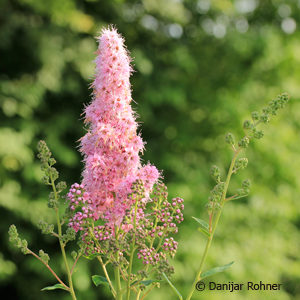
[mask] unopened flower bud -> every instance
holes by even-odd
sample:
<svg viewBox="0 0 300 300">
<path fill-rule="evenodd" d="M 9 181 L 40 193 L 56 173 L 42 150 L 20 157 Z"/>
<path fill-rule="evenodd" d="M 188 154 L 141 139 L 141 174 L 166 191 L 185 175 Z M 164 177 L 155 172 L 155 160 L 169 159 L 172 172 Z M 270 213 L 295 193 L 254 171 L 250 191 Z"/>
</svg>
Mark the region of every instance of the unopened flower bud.
<svg viewBox="0 0 300 300">
<path fill-rule="evenodd" d="M 237 192 L 238 197 L 239 196 L 243 196 L 247 195 L 247 194 L 244 189 L 238 189 Z"/>
<path fill-rule="evenodd" d="M 253 120 L 254 121 L 260 120 L 259 119 L 259 113 L 255 111 L 254 112 L 253 111 L 251 115 Z"/>
<path fill-rule="evenodd" d="M 270 119 L 268 115 L 269 114 L 263 114 L 262 116 L 261 114 L 260 120 L 264 123 L 268 123 Z"/>
<path fill-rule="evenodd" d="M 40 140 L 37 147 L 39 152 L 39 153 L 38 157 L 43 161 L 48 161 L 50 158 L 52 154 L 51 153 L 45 141 L 41 140 Z"/>
<path fill-rule="evenodd" d="M 255 127 L 252 131 L 253 137 L 257 139 L 261 139 L 264 135 L 264 134 L 262 130 L 256 130 Z"/>
<path fill-rule="evenodd" d="M 251 129 L 252 125 L 251 121 L 250 120 L 246 120 L 245 122 L 244 120 L 243 128 L 246 129 Z"/>
<path fill-rule="evenodd" d="M 17 248 L 20 248 L 22 253 L 24 254 L 28 254 L 29 252 L 28 248 L 27 247 L 28 244 L 26 240 L 25 239 L 21 240 L 21 239 L 19 236 L 17 229 L 15 225 L 11 225 L 9 228 L 8 235 L 9 233 L 9 241 L 13 243 Z"/>
<path fill-rule="evenodd" d="M 247 196 L 249 194 L 250 190 L 250 186 L 251 184 L 249 179 L 245 180 L 242 183 L 242 188 L 237 190 L 238 197 L 239 196 Z"/>
<path fill-rule="evenodd" d="M 241 158 L 237 160 L 235 164 L 233 172 L 234 172 L 234 173 L 240 169 L 242 169 L 246 168 L 248 163 L 248 159 L 246 158 Z"/>
<path fill-rule="evenodd" d="M 72 258 L 75 260 L 77 258 L 77 254 L 78 255 L 76 251 L 72 251 L 71 254 Z"/>
<path fill-rule="evenodd" d="M 51 184 L 50 181 L 49 176 L 45 175 L 42 177 L 42 182 L 46 185 L 50 185 Z"/>
<path fill-rule="evenodd" d="M 27 247 L 28 245 L 27 241 L 24 239 L 21 241 L 21 245 L 20 249 L 21 247 L 21 252 L 26 255 L 27 253 L 28 255 L 29 251 Z"/>
<path fill-rule="evenodd" d="M 245 180 L 242 182 L 242 188 L 248 189 L 249 187 L 250 189 L 251 183 L 249 179 Z"/>
<path fill-rule="evenodd" d="M 245 137 L 241 139 L 238 144 L 239 146 L 239 147 L 243 148 L 247 148 L 249 144 L 249 138 L 247 137 Z"/>
<path fill-rule="evenodd" d="M 49 255 L 42 250 L 39 250 L 39 254 L 40 258 L 44 261 L 42 262 L 45 262 L 47 265 L 50 259 Z"/>
<path fill-rule="evenodd" d="M 210 173 L 212 177 L 216 182 L 220 182 L 220 172 L 219 168 L 215 165 L 214 164 L 211 168 L 211 169 Z"/>
<path fill-rule="evenodd" d="M 211 214 L 215 207 L 215 205 L 216 203 L 212 201 L 209 201 L 206 205 L 207 210 L 209 215 Z"/>
<path fill-rule="evenodd" d="M 234 135 L 232 133 L 228 133 L 225 138 L 226 143 L 231 144 L 229 145 L 234 145 L 235 141 L 234 140 Z"/>
<path fill-rule="evenodd" d="M 39 221 L 38 226 L 38 227 L 42 232 L 44 234 L 49 234 L 53 233 L 54 229 L 54 225 L 52 224 L 48 224 L 48 223 L 43 221 Z"/>
<path fill-rule="evenodd" d="M 55 164 L 56 162 L 56 160 L 55 159 L 51 157 L 50 159 L 49 157 L 49 165 L 51 166 Z"/>
<path fill-rule="evenodd" d="M 50 176 L 51 176 L 53 181 L 54 181 L 58 178 L 59 174 L 57 170 L 53 167 L 51 167 L 50 170 Z"/>
<path fill-rule="evenodd" d="M 76 236 L 76 230 L 75 232 L 74 228 L 70 227 L 68 227 L 65 234 L 62 235 L 62 240 L 65 244 L 66 243 L 70 241 L 75 240 Z"/>
<path fill-rule="evenodd" d="M 288 102 L 289 100 L 289 95 L 285 92 L 279 95 L 280 99 L 284 102 Z"/>
<path fill-rule="evenodd" d="M 57 208 L 58 206 L 58 202 L 55 196 L 54 192 L 50 192 L 49 194 L 48 207 L 51 208 Z"/>
<path fill-rule="evenodd" d="M 9 240 L 12 242 L 18 238 L 18 234 L 17 229 L 15 225 L 11 225 L 9 228 L 8 235 L 9 233 Z"/>
<path fill-rule="evenodd" d="M 67 186 L 66 182 L 62 181 L 60 182 L 56 185 L 57 192 L 59 193 L 63 191 L 63 190 L 67 188 Z"/>
</svg>

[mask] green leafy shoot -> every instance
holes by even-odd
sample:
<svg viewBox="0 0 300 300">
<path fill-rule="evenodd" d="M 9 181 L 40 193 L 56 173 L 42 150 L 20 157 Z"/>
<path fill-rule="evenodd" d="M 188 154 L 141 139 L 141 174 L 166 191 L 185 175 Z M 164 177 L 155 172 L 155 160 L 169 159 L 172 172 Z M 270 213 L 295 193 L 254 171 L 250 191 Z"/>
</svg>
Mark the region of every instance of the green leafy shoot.
<svg viewBox="0 0 300 300">
<path fill-rule="evenodd" d="M 213 275 L 217 273 L 223 272 L 231 266 L 234 262 L 234 261 L 231 262 L 223 266 L 217 267 L 214 268 L 202 273 L 201 276 L 201 280 L 205 278 Z"/>
<path fill-rule="evenodd" d="M 93 275 L 92 278 L 92 280 L 95 285 L 95 286 L 104 285 L 108 286 L 109 288 L 109 284 L 106 278 L 102 276 L 98 275 Z"/>
<path fill-rule="evenodd" d="M 163 273 L 162 274 L 172 289 L 177 295 L 180 300 L 183 300 L 183 298 L 181 294 L 180 293 L 172 283 L 166 275 L 167 274 Z"/>
<path fill-rule="evenodd" d="M 40 290 L 43 291 L 49 290 L 62 289 L 68 291 L 62 284 L 54 284 L 56 285 L 46 287 Z"/>
<path fill-rule="evenodd" d="M 207 222 L 201 219 L 195 217 L 191 217 L 197 222 L 198 222 L 199 225 L 200 223 L 200 229 L 199 227 L 200 232 L 201 232 L 208 237 L 210 236 L 209 230 L 209 226 Z"/>
</svg>

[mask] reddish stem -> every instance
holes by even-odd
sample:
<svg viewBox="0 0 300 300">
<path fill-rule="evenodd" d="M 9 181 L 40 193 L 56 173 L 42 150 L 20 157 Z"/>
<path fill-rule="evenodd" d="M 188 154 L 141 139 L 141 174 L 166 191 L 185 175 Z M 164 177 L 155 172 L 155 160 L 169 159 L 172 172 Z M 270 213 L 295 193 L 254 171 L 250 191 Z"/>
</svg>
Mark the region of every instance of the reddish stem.
<svg viewBox="0 0 300 300">
<path fill-rule="evenodd" d="M 239 195 L 236 194 L 232 196 L 225 199 L 224 201 L 229 201 L 233 199 Z"/>
<path fill-rule="evenodd" d="M 212 213 L 210 214 L 209 215 L 209 232 L 211 235 L 212 227 L 212 219 L 213 213 Z"/>
<path fill-rule="evenodd" d="M 70 272 L 71 276 L 72 274 L 74 269 L 76 265 L 79 258 L 80 258 L 81 254 L 79 254 L 75 260 Z"/>
<path fill-rule="evenodd" d="M 28 248 L 29 253 L 35 257 L 44 264 L 57 280 L 63 285 L 65 289 L 69 291 L 69 287 L 65 284 L 63 282 L 53 270 L 49 265 L 42 260 L 39 256 L 29 249 Z"/>
</svg>

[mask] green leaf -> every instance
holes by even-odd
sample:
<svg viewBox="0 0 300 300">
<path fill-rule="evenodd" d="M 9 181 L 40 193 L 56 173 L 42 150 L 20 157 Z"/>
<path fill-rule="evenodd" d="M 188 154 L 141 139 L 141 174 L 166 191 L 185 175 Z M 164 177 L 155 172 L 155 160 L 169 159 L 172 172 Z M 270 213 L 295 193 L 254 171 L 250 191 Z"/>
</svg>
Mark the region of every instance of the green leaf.
<svg viewBox="0 0 300 300">
<path fill-rule="evenodd" d="M 147 286 L 154 282 L 159 282 L 159 280 L 143 280 L 145 281 L 141 281 L 140 283 L 146 286 Z"/>
<path fill-rule="evenodd" d="M 43 288 L 43 289 L 40 290 L 42 291 L 49 290 L 62 289 L 68 291 L 68 289 L 61 284 L 55 284 L 55 285 Z"/>
<path fill-rule="evenodd" d="M 93 275 L 92 278 L 92 280 L 96 287 L 97 286 L 101 285 L 105 285 L 109 286 L 109 284 L 106 278 L 102 276 L 98 275 Z"/>
<path fill-rule="evenodd" d="M 234 261 L 231 262 L 223 266 L 217 267 L 209 270 L 201 274 L 201 280 L 207 277 L 214 275 L 214 274 L 222 272 L 229 268 L 234 262 Z"/>
<path fill-rule="evenodd" d="M 83 256 L 87 259 L 92 260 L 98 256 L 100 256 L 100 254 L 94 253 L 96 254 L 92 254 L 88 256 Z"/>
<path fill-rule="evenodd" d="M 135 285 L 138 281 L 139 280 L 136 280 L 129 285 L 131 286 Z"/>
<path fill-rule="evenodd" d="M 232 200 L 236 200 L 249 196 L 249 193 L 247 193 L 247 194 L 239 196 L 233 198 Z"/>
<path fill-rule="evenodd" d="M 198 231 L 202 233 L 207 237 L 211 236 L 210 235 L 209 232 L 200 227 L 199 226 Z"/>
<path fill-rule="evenodd" d="M 170 286 L 177 295 L 180 300 L 183 300 L 183 298 L 181 294 L 180 293 L 172 283 L 166 275 L 167 274 L 163 273 L 162 274 Z"/>
<path fill-rule="evenodd" d="M 132 282 L 130 286 L 133 286 L 137 284 L 138 282 L 138 284 L 142 284 L 146 286 L 147 286 L 154 282 L 159 282 L 159 280 L 154 280 L 150 279 L 148 280 L 141 281 L 135 280 L 137 281 Z"/>
<path fill-rule="evenodd" d="M 209 230 L 209 226 L 207 222 L 201 219 L 195 217 L 191 217 L 200 224 L 200 226 L 199 231 L 201 232 L 208 237 L 210 236 Z"/>
</svg>

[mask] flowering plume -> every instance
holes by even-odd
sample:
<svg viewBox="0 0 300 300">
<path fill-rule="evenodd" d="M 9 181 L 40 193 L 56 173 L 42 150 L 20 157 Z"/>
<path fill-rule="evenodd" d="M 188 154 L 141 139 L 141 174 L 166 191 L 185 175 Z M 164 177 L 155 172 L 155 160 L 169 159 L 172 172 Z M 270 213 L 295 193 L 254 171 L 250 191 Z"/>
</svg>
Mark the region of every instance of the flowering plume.
<svg viewBox="0 0 300 300">
<path fill-rule="evenodd" d="M 158 180 L 159 173 L 156 167 L 150 165 L 142 166 L 139 155 L 144 150 L 144 143 L 141 137 L 137 133 L 137 125 L 133 111 L 130 105 L 131 99 L 131 88 L 129 78 L 132 72 L 128 53 L 124 46 L 124 40 L 114 28 L 103 29 L 100 35 L 96 61 L 96 72 L 93 84 L 93 100 L 85 110 L 85 121 L 88 125 L 88 131 L 81 141 L 81 151 L 84 156 L 85 167 L 83 173 L 82 185 L 90 197 L 92 209 L 100 216 L 105 218 L 112 224 L 120 225 L 127 209 L 133 204 L 128 196 L 131 192 L 132 183 L 139 179 L 144 183 L 145 194 L 149 195 L 154 183 Z"/>
</svg>

